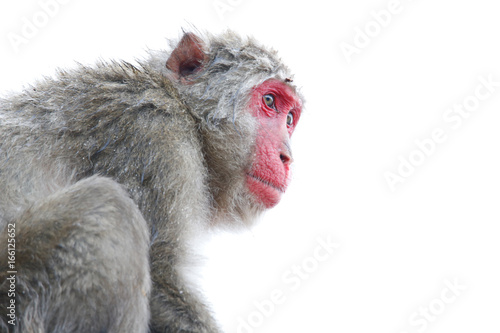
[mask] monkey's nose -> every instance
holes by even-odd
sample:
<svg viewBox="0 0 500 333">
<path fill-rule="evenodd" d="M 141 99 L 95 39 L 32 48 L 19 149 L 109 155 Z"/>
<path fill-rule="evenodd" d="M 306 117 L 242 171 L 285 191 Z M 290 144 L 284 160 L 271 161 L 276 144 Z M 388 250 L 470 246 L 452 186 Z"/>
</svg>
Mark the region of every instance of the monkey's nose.
<svg viewBox="0 0 500 333">
<path fill-rule="evenodd" d="M 280 154 L 280 158 L 283 164 L 286 165 L 290 165 L 293 161 L 293 159 L 291 149 L 290 142 L 288 138 L 287 138 L 282 142 L 281 149 L 279 150 Z"/>
<path fill-rule="evenodd" d="M 288 151 L 286 152 L 281 152 L 280 154 L 280 158 L 282 162 L 284 165 L 288 165 L 292 163 L 293 161 L 293 157 L 292 157 L 290 152 Z"/>
</svg>

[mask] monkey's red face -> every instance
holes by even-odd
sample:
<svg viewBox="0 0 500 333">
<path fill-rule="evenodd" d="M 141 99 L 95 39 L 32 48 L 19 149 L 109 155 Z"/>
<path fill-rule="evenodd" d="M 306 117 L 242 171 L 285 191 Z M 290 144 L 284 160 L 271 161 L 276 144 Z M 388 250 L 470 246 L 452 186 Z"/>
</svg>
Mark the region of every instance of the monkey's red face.
<svg viewBox="0 0 500 333">
<path fill-rule="evenodd" d="M 285 191 L 289 182 L 290 168 L 292 161 L 290 138 L 298 122 L 301 112 L 301 103 L 299 98 L 289 86 L 280 81 L 272 79 L 265 82 L 258 86 L 253 90 L 250 102 L 250 107 L 258 122 L 255 156 L 250 169 L 247 173 L 247 184 L 250 191 L 255 197 L 257 201 L 263 204 L 267 209 L 276 205 Z"/>
</svg>

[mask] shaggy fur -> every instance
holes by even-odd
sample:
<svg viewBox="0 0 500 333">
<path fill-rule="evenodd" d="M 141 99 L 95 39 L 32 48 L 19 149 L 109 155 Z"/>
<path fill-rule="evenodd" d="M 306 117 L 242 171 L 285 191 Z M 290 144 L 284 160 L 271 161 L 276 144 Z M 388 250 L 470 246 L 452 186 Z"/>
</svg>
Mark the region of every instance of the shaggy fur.
<svg viewBox="0 0 500 333">
<path fill-rule="evenodd" d="M 271 77 L 284 81 L 291 76 L 273 51 L 266 50 L 251 39 L 242 39 L 230 31 L 219 36 L 203 35 L 202 40 L 208 61 L 190 84 L 176 82 L 165 65 L 170 51 L 151 52 L 150 57 L 136 66 L 123 62 L 102 62 L 93 67 L 80 66 L 76 69 L 59 71 L 55 78 L 48 78 L 29 87 L 23 92 L 0 101 L 0 246 L 4 254 L 0 258 L 0 332 L 147 332 L 149 322 L 151 332 L 219 332 L 216 325 L 195 291 L 189 289 L 179 270 L 186 255 L 185 241 L 211 224 L 247 225 L 263 208 L 252 199 L 245 186 L 243 173 L 252 159 L 256 133 L 255 119 L 246 110 L 251 89 Z M 7 225 L 16 223 L 16 326 L 7 325 L 7 257 Z"/>
</svg>

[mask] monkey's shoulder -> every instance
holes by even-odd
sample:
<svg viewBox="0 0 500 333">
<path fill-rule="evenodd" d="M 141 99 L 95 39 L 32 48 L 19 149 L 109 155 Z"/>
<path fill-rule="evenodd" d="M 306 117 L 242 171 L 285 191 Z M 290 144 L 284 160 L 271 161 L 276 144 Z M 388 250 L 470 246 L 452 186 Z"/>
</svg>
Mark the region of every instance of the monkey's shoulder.
<svg viewBox="0 0 500 333">
<path fill-rule="evenodd" d="M 141 96 L 153 95 L 156 99 L 163 99 L 162 102 L 167 102 L 181 104 L 181 100 L 177 89 L 173 83 L 167 77 L 165 73 L 161 72 L 145 63 L 140 63 L 136 65 L 123 61 L 112 61 L 106 62 L 102 61 L 91 67 L 81 65 L 73 70 L 59 70 L 56 78 L 56 82 L 49 82 L 48 89 L 53 85 L 68 88 L 69 95 L 73 91 L 78 93 L 83 91 L 93 97 L 101 96 L 102 99 L 110 98 L 123 100 L 132 99 L 136 99 Z"/>
<path fill-rule="evenodd" d="M 154 69 L 146 63 L 135 66 L 126 62 L 110 61 L 112 62 L 101 62 L 93 66 L 79 65 L 75 68 L 65 70 L 61 69 L 52 77 L 45 78 L 31 85 L 23 91 L 8 98 L 0 103 L 0 113 L 10 113 L 9 118 L 32 119 L 38 122 L 48 121 L 56 117 L 67 127 L 70 123 L 121 118 L 139 113 L 160 111 L 164 114 L 184 113 L 188 110 L 180 97 L 177 89 L 164 73 Z"/>
</svg>

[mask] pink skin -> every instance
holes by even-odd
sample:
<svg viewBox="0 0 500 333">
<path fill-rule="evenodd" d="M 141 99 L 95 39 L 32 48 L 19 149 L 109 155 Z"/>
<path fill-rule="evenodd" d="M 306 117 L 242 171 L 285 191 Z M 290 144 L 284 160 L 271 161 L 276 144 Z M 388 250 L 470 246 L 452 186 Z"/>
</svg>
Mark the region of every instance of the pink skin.
<svg viewBox="0 0 500 333">
<path fill-rule="evenodd" d="M 254 162 L 247 174 L 247 186 L 258 202 L 269 208 L 275 206 L 280 200 L 288 185 L 290 177 L 290 166 L 292 160 L 289 140 L 298 122 L 301 111 L 301 103 L 293 89 L 279 80 L 271 79 L 254 88 L 250 102 L 250 107 L 257 119 L 259 124 L 256 142 L 256 150 Z M 268 106 L 263 97 L 267 95 L 271 95 L 274 99 L 274 105 Z M 292 116 L 294 121 L 290 121 L 289 112 Z"/>
</svg>

